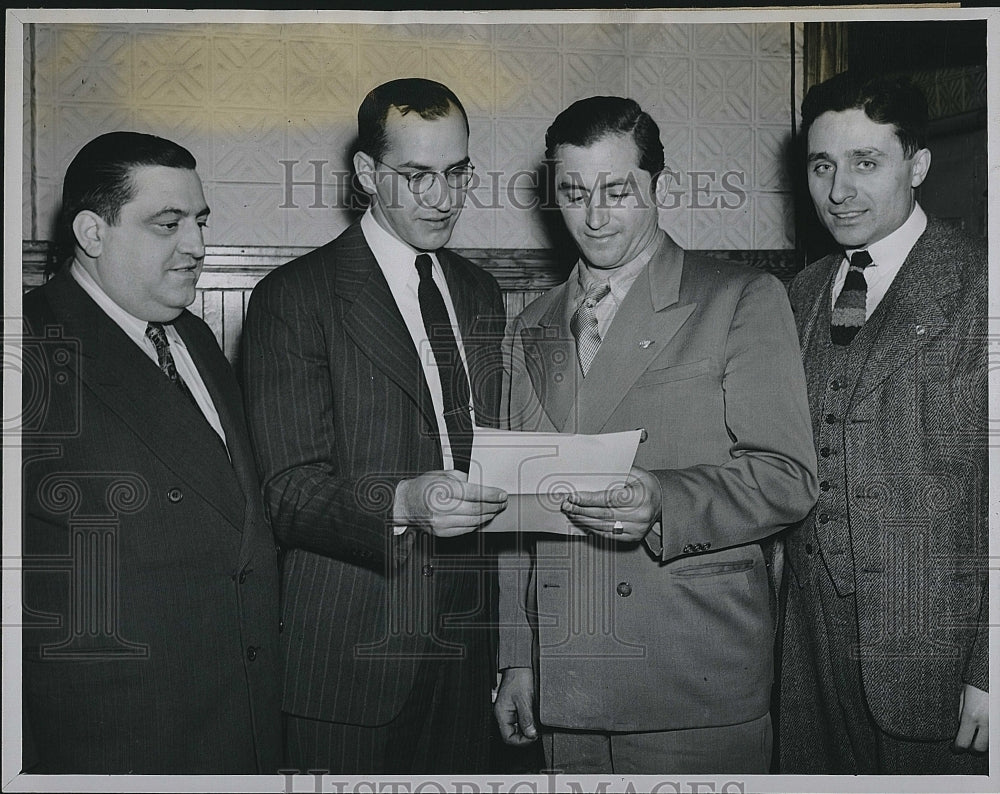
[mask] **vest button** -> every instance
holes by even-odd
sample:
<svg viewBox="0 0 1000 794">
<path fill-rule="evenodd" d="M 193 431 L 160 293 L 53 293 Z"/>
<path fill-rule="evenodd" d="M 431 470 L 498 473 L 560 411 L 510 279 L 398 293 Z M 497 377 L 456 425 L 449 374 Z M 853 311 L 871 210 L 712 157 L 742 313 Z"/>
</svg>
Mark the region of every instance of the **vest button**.
<svg viewBox="0 0 1000 794">
<path fill-rule="evenodd" d="M 248 660 L 252 662 L 256 659 L 257 653 L 257 649 L 252 645 L 247 648 L 247 656 Z"/>
<path fill-rule="evenodd" d="M 825 492 L 829 490 L 830 486 L 829 481 L 824 480 L 819 483 L 819 488 L 820 486 L 821 491 Z"/>
<path fill-rule="evenodd" d="M 833 414 L 826 414 L 825 420 L 827 424 L 835 424 L 837 421 L 837 417 Z"/>
<path fill-rule="evenodd" d="M 168 490 L 167 495 L 168 501 L 175 504 L 181 502 L 183 498 L 183 493 L 180 489 L 175 487 Z"/>
<path fill-rule="evenodd" d="M 820 450 L 820 457 L 826 458 L 830 456 L 831 451 L 829 447 L 822 447 Z"/>
<path fill-rule="evenodd" d="M 617 586 L 616 590 L 619 596 L 623 597 L 627 597 L 631 595 L 633 589 L 630 583 L 626 582 L 620 582 Z"/>
<path fill-rule="evenodd" d="M 812 555 L 814 550 L 812 544 L 807 542 L 805 545 L 805 550 L 806 554 L 810 556 Z"/>
<path fill-rule="evenodd" d="M 826 524 L 829 522 L 830 518 L 826 513 L 820 513 L 818 517 L 819 524 Z"/>
<path fill-rule="evenodd" d="M 840 390 L 842 385 L 840 381 L 835 379 L 830 382 L 830 389 L 834 391 Z"/>
</svg>

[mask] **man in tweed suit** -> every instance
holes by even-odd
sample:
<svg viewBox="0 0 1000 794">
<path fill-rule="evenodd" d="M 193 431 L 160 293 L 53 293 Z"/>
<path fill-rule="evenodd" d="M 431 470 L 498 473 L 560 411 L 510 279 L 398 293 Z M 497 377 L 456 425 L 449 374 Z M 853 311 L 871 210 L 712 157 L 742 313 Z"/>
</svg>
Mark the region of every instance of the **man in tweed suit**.
<svg viewBox="0 0 1000 794">
<path fill-rule="evenodd" d="M 24 298 L 26 372 L 23 428 L 24 770 L 37 773 L 146 774 L 276 774 L 281 762 L 277 559 L 265 515 L 236 379 L 209 327 L 185 309 L 193 300 L 205 253 L 203 231 L 209 212 L 191 153 L 176 143 L 147 134 L 114 131 L 90 141 L 72 160 L 64 181 L 58 273 Z"/>
<path fill-rule="evenodd" d="M 807 519 L 789 534 L 786 547 L 791 571 L 783 646 L 780 727 L 780 771 L 792 773 L 986 773 L 988 738 L 986 442 L 985 330 L 987 275 L 986 244 L 925 215 L 914 196 L 932 161 L 925 144 L 927 105 L 919 91 L 904 80 L 883 78 L 860 81 L 845 73 L 809 90 L 802 109 L 810 192 L 818 215 L 841 249 L 806 268 L 791 285 L 791 298 L 802 343 L 819 464 L 820 498 Z"/>
<path fill-rule="evenodd" d="M 362 219 L 329 244 L 272 272 L 253 292 L 245 325 L 244 364 L 251 431 L 274 530 L 285 547 L 283 593 L 284 700 L 289 767 L 343 773 L 474 773 L 486 771 L 495 644 L 491 636 L 494 578 L 476 529 L 506 506 L 504 492 L 467 483 L 471 423 L 496 425 L 499 399 L 499 347 L 504 321 L 503 301 L 494 278 L 446 249 L 472 176 L 466 115 L 458 98 L 441 83 L 403 78 L 372 89 L 359 108 L 356 172 L 372 203 Z M 428 332 L 435 311 L 444 318 Z"/>
</svg>

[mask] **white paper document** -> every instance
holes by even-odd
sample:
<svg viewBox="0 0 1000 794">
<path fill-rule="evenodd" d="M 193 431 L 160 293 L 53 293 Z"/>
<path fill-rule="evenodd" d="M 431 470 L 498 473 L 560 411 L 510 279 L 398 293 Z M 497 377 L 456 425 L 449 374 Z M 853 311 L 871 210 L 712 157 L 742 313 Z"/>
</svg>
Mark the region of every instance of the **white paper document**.
<svg viewBox="0 0 1000 794">
<path fill-rule="evenodd" d="M 580 491 L 600 491 L 624 485 L 640 442 L 641 430 L 594 435 L 505 431 L 476 428 L 468 482 L 504 489 L 509 495 L 508 507 L 482 528 L 485 532 L 547 532 L 561 534 L 585 534 L 570 523 L 559 509 L 567 494 Z"/>
</svg>

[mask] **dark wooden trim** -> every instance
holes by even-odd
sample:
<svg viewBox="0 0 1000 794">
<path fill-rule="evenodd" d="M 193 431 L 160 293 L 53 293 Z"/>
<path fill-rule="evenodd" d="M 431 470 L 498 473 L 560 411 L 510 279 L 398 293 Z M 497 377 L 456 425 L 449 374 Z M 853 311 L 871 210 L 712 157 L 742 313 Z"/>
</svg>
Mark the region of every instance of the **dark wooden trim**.
<svg viewBox="0 0 1000 794">
<path fill-rule="evenodd" d="M 542 292 L 564 281 L 573 265 L 572 261 L 549 250 L 535 249 L 454 249 L 494 275 L 505 293 Z M 270 270 L 313 249 L 300 246 L 208 246 L 203 272 L 198 286 L 202 289 L 249 290 Z M 745 264 L 773 273 L 787 283 L 799 269 L 794 250 L 755 250 L 749 251 L 711 250 L 699 252 L 715 257 Z M 45 241 L 23 241 L 23 287 L 30 288 L 43 283 L 49 244 Z"/>
</svg>

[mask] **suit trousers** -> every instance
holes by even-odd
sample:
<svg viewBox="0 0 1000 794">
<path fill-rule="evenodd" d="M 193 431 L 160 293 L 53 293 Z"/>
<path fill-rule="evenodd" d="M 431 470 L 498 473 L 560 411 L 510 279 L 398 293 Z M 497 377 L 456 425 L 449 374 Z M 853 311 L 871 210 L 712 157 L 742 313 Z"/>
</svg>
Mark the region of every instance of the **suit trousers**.
<svg viewBox="0 0 1000 794">
<path fill-rule="evenodd" d="M 412 689 L 399 714 L 388 723 L 380 726 L 359 726 L 313 719 L 286 714 L 287 766 L 298 773 L 371 774 L 482 774 L 488 772 L 490 730 L 493 725 L 489 686 L 482 686 L 483 672 L 467 659 L 446 660 L 430 659 L 421 663 Z"/>
<path fill-rule="evenodd" d="M 635 733 L 601 733 L 557 730 L 542 736 L 547 768 L 546 772 L 574 774 L 766 774 L 769 770 L 772 746 L 772 727 L 769 713 L 759 718 L 735 725 Z"/>
<path fill-rule="evenodd" d="M 803 588 L 790 581 L 781 665 L 781 702 L 779 720 L 779 772 L 790 774 L 988 774 L 988 755 L 953 752 L 951 741 L 920 741 L 892 735 L 880 728 L 867 706 L 861 672 L 855 595 L 838 596 L 821 559 L 816 556 L 814 565 L 804 574 Z M 961 693 L 955 691 L 955 709 Z"/>
</svg>

